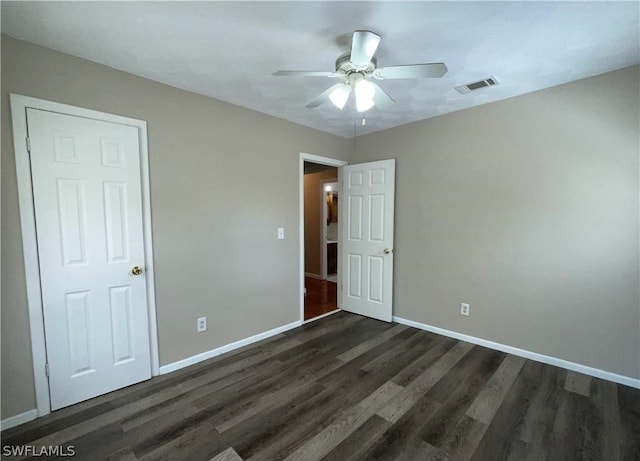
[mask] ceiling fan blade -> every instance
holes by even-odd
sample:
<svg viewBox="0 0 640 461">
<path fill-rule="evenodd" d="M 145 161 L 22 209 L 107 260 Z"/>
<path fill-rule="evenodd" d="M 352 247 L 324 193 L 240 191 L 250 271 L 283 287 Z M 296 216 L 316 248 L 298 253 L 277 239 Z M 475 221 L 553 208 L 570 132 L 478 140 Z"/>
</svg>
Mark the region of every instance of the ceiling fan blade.
<svg viewBox="0 0 640 461">
<path fill-rule="evenodd" d="M 334 72 L 312 71 L 307 71 L 285 70 L 281 70 L 276 72 L 272 73 L 273 76 L 293 76 L 316 77 L 336 77 L 339 75 Z"/>
<path fill-rule="evenodd" d="M 407 65 L 378 68 L 374 73 L 374 77 L 380 79 L 400 79 L 429 78 L 438 78 L 444 76 L 447 72 L 447 66 L 443 63 L 427 63 L 425 64 Z"/>
<path fill-rule="evenodd" d="M 344 85 L 342 82 L 337 84 L 330 87 L 322 93 L 312 100 L 305 106 L 308 108 L 314 108 L 319 106 L 325 102 L 329 101 L 329 97 L 332 92 L 337 88 Z"/>
<path fill-rule="evenodd" d="M 367 66 L 375 54 L 381 38 L 380 36 L 370 31 L 355 31 L 352 39 L 351 56 L 350 58 L 351 62 L 357 66 Z"/>
<path fill-rule="evenodd" d="M 377 84 L 373 83 L 375 90 L 373 98 L 376 107 L 382 110 L 390 108 L 395 102 L 385 91 L 380 88 Z"/>
</svg>

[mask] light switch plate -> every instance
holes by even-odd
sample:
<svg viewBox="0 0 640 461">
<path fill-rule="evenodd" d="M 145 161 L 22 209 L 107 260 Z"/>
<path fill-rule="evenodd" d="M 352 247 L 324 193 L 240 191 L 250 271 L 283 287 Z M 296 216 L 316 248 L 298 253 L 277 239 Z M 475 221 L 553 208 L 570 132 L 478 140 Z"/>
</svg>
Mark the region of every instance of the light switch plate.
<svg viewBox="0 0 640 461">
<path fill-rule="evenodd" d="M 279 227 L 277 230 L 277 237 L 280 241 L 281 240 L 285 238 L 285 231 L 284 227 Z"/>
</svg>

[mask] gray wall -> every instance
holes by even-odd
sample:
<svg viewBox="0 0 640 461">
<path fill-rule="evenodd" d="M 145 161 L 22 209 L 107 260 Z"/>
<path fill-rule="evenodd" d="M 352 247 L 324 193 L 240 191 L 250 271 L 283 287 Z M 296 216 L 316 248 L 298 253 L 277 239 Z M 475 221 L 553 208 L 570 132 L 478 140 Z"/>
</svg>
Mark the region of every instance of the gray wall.
<svg viewBox="0 0 640 461">
<path fill-rule="evenodd" d="M 2 153 L 1 157 L 2 177 L 2 311 L 2 419 L 35 408 L 22 247 L 8 94 L 12 92 L 145 120 L 148 124 L 157 308 L 161 365 L 167 364 L 299 319 L 299 152 L 304 152 L 345 159 L 351 145 L 347 140 L 198 95 L 159 84 L 83 60 L 2 36 Z M 207 315 L 209 331 L 196 334 L 196 318 Z M 280 226 L 286 227 L 286 239 L 278 242 L 275 231 Z"/>
<path fill-rule="evenodd" d="M 639 224 L 639 177 L 640 85 L 638 66 L 358 138 L 353 163 L 397 157 L 396 194 L 394 315 L 632 377 L 640 377 Z M 461 302 L 471 303 L 471 317 L 465 318 L 459 314 Z"/>
</svg>

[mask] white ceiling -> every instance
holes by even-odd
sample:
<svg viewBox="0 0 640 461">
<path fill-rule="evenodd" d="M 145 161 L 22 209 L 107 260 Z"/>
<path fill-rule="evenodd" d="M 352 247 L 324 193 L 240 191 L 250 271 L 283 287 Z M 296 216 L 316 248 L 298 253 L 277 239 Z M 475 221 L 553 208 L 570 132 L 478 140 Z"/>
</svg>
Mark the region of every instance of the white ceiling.
<svg viewBox="0 0 640 461">
<path fill-rule="evenodd" d="M 2 33 L 110 66 L 114 68 L 345 137 L 364 134 L 495 101 L 640 63 L 639 2 L 337 2 L 2 2 Z M 393 108 L 382 112 L 375 107 L 366 113 L 366 126 L 361 126 L 352 104 L 341 111 L 329 103 L 315 109 L 304 108 L 306 103 L 337 81 L 328 78 L 272 77 L 275 70 L 333 70 L 336 57 L 349 49 L 352 31 L 365 28 L 383 36 L 376 55 L 379 67 L 428 62 L 445 62 L 449 71 L 442 79 L 386 80 L 377 82 L 397 101 Z M 452 87 L 494 76 L 501 84 L 462 96 Z"/>
</svg>

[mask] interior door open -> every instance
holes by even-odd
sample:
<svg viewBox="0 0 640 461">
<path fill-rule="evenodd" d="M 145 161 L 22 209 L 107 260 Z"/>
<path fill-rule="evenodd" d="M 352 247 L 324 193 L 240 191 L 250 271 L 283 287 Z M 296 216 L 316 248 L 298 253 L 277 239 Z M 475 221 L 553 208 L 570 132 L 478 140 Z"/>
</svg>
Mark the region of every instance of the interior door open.
<svg viewBox="0 0 640 461">
<path fill-rule="evenodd" d="M 351 165 L 342 168 L 342 194 L 340 211 L 340 219 L 342 223 L 341 274 L 341 309 L 385 321 L 392 321 L 394 216 L 395 159 L 387 160 Z"/>
</svg>

